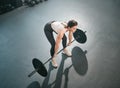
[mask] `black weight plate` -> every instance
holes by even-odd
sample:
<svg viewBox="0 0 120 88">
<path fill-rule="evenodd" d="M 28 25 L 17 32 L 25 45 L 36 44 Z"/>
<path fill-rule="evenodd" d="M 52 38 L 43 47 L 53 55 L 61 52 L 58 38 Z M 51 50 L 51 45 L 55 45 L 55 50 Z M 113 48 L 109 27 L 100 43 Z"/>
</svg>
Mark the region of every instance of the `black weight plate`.
<svg viewBox="0 0 120 88">
<path fill-rule="evenodd" d="M 45 67 L 41 61 L 36 58 L 35 57 L 32 61 L 33 65 L 35 69 L 39 69 L 36 71 L 41 75 L 45 77 L 47 76 L 47 71 Z"/>
<path fill-rule="evenodd" d="M 78 43 L 85 43 L 87 41 L 87 37 L 85 33 L 86 32 L 81 31 L 83 30 L 77 29 L 73 34 L 73 35 L 75 39 Z"/>
</svg>

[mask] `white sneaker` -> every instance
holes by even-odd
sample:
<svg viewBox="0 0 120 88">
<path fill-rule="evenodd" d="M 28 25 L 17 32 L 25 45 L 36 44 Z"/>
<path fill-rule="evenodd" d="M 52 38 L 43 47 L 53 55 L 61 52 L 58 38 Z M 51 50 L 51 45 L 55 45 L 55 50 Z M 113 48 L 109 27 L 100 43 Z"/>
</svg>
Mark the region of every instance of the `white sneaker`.
<svg viewBox="0 0 120 88">
<path fill-rule="evenodd" d="M 53 57 L 51 62 L 53 67 L 56 68 L 58 67 L 57 63 L 55 59 L 57 58 Z"/>
<path fill-rule="evenodd" d="M 67 55 L 68 56 L 72 56 L 71 52 L 65 48 L 63 51 L 63 53 Z"/>
</svg>

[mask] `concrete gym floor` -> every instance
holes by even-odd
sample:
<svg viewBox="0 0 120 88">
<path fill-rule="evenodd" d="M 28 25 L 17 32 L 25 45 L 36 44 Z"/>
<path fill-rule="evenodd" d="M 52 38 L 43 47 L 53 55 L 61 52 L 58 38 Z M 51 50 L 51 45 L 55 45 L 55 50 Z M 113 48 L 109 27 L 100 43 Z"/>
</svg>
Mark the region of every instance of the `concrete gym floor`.
<svg viewBox="0 0 120 88">
<path fill-rule="evenodd" d="M 120 0 L 49 0 L 39 4 L 33 7 L 21 7 L 15 10 L 5 14 L 0 15 L 0 88 L 120 88 L 120 30 Z M 78 25 L 83 31 L 87 31 L 87 42 L 84 44 L 80 44 L 75 41 L 72 45 L 67 48 L 73 53 L 73 57 L 68 57 L 61 53 L 58 55 L 57 62 L 60 67 L 54 70 L 49 62 L 45 65 L 48 71 L 47 77 L 42 76 L 37 73 L 32 76 L 29 79 L 28 74 L 34 70 L 32 63 L 32 58 L 37 58 L 43 62 L 50 58 L 49 49 L 50 49 L 50 45 L 46 38 L 43 30 L 44 26 L 48 21 L 54 20 L 63 21 L 67 21 L 71 19 L 74 19 L 78 21 L 79 25 Z M 60 50 L 62 47 L 60 45 Z"/>
</svg>

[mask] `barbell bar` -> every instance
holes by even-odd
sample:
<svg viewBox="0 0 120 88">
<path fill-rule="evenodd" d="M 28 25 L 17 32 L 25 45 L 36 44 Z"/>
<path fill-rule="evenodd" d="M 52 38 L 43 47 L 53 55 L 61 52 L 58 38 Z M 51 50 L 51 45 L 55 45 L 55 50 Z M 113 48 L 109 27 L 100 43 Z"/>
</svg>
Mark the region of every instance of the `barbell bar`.
<svg viewBox="0 0 120 88">
<path fill-rule="evenodd" d="M 28 76 L 29 77 L 30 77 L 36 73 L 37 72 L 42 76 L 46 77 L 48 73 L 47 74 L 47 70 L 44 65 L 50 61 L 52 57 L 51 56 L 48 60 L 43 63 L 39 60 L 37 58 L 33 58 L 32 63 L 35 69 L 35 70 L 31 72 Z M 79 43 L 85 43 L 87 41 L 87 37 L 85 33 L 87 32 L 85 31 L 84 33 L 81 29 L 77 29 L 73 34 L 74 40 L 70 43 L 73 43 L 75 40 Z M 57 54 L 58 54 L 66 48 L 63 48 L 60 50 L 59 50 Z M 67 47 L 69 45 L 65 46 Z"/>
</svg>

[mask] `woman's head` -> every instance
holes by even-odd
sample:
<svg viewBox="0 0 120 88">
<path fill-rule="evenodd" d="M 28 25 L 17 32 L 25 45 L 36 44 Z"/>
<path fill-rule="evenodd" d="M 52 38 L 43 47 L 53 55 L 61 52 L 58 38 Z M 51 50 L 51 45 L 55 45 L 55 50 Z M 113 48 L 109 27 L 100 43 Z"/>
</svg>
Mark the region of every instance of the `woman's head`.
<svg viewBox="0 0 120 88">
<path fill-rule="evenodd" d="M 67 24 L 67 26 L 71 28 L 71 27 L 76 26 L 78 25 L 77 21 L 73 20 L 69 20 Z"/>
<path fill-rule="evenodd" d="M 77 28 L 78 24 L 78 22 L 74 20 L 69 20 L 67 24 L 67 27 L 69 31 L 75 32 Z"/>
</svg>

